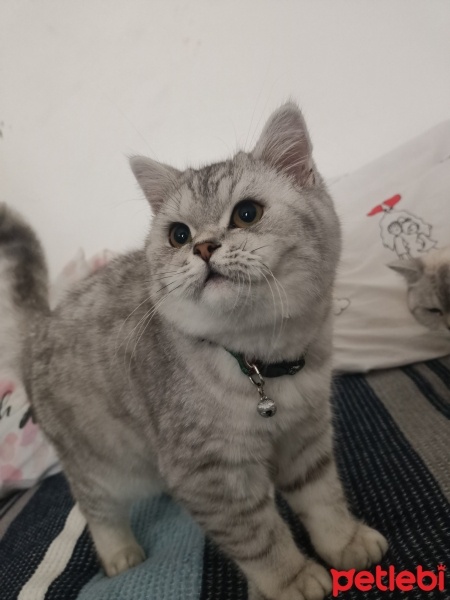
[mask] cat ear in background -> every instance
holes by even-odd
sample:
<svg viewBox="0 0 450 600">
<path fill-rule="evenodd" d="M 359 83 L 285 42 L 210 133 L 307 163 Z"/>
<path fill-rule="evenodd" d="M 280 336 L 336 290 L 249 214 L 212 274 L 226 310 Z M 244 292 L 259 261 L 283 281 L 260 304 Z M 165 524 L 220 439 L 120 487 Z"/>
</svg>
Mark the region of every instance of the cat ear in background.
<svg viewBox="0 0 450 600">
<path fill-rule="evenodd" d="M 417 282 L 421 277 L 423 273 L 423 265 L 420 259 L 408 259 L 404 260 L 398 260 L 388 264 L 387 266 L 393 270 L 401 274 L 406 280 L 409 284 L 413 284 Z"/>
<path fill-rule="evenodd" d="M 140 156 L 134 156 L 130 158 L 130 166 L 139 184 L 151 206 L 154 213 L 158 212 L 171 189 L 172 189 L 181 173 L 181 172 L 174 168 L 146 157 Z"/>
<path fill-rule="evenodd" d="M 315 184 L 314 166 L 312 158 L 312 145 L 302 113 L 294 102 L 287 102 L 272 114 L 267 122 L 259 139 L 252 153 L 254 158 L 262 160 L 275 168 L 279 171 L 293 177 L 300 186 L 309 187 Z"/>
</svg>

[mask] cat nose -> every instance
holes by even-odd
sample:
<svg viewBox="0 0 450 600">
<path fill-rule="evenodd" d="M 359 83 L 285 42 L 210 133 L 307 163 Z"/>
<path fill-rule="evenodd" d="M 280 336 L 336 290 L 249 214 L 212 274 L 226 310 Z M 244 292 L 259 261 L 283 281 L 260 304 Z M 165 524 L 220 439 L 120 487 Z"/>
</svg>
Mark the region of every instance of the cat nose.
<svg viewBox="0 0 450 600">
<path fill-rule="evenodd" d="M 194 254 L 200 256 L 205 262 L 209 262 L 211 256 L 214 251 L 222 245 L 211 241 L 207 241 L 201 243 L 195 244 L 194 249 Z"/>
</svg>

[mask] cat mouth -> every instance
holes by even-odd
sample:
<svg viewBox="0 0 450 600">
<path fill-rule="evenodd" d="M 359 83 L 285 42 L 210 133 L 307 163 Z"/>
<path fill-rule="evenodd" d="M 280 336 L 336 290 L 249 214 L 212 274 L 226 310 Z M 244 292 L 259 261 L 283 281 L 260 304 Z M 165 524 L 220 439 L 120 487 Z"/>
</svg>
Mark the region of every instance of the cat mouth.
<svg viewBox="0 0 450 600">
<path fill-rule="evenodd" d="M 204 283 L 205 286 L 210 283 L 218 283 L 229 279 L 228 277 L 222 274 L 216 270 L 214 268 L 210 267 L 206 277 Z"/>
</svg>

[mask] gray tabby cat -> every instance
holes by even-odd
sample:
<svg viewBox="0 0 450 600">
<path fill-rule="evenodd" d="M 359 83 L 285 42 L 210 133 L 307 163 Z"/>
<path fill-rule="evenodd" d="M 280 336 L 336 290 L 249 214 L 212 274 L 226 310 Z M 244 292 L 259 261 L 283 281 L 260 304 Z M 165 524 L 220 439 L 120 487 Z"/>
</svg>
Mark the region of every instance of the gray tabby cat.
<svg viewBox="0 0 450 600">
<path fill-rule="evenodd" d="M 450 246 L 441 249 L 433 250 L 422 258 L 416 258 L 396 261 L 388 266 L 402 275 L 408 284 L 407 301 L 410 312 L 418 322 L 432 330 L 445 331 L 450 330 Z"/>
<path fill-rule="evenodd" d="M 300 109 L 288 102 L 272 115 L 252 153 L 239 152 L 232 160 L 182 172 L 144 157 L 133 157 L 131 167 L 155 214 L 145 248 L 118 258 L 79 285 L 35 331 L 28 377 L 30 392 L 38 420 L 56 448 L 75 497 L 83 512 L 107 575 L 113 576 L 141 562 L 145 557 L 130 528 L 127 511 L 134 499 L 167 489 L 244 572 L 249 581 L 250 597 L 274 600 L 322 599 L 332 589 L 328 571 L 300 552 L 274 504 L 275 486 L 281 491 L 305 525 L 319 555 L 336 568 L 363 568 L 381 559 L 388 546 L 384 536 L 353 518 L 348 509 L 333 457 L 330 399 L 332 328 L 331 305 L 333 284 L 340 251 L 340 228 L 331 199 L 313 161 L 310 141 Z M 279 405 L 276 415 L 266 419 L 257 414 L 258 392 L 229 351 L 266 363 L 295 360 L 306 353 L 306 367 L 297 373 L 266 380 L 265 393 Z"/>
</svg>

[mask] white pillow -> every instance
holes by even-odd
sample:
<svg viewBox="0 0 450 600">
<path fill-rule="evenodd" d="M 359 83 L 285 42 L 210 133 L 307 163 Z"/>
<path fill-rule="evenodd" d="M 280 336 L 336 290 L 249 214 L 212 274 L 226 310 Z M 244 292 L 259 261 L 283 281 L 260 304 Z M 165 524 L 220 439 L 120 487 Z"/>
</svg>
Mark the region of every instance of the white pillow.
<svg viewBox="0 0 450 600">
<path fill-rule="evenodd" d="M 400 257 L 419 256 L 450 243 L 450 121 L 443 123 L 352 174 L 345 176 L 329 185 L 342 223 L 343 235 L 343 254 L 338 274 L 335 295 L 335 368 L 340 371 L 360 371 L 397 366 L 450 354 L 450 334 L 430 331 L 416 321 L 406 307 L 406 280 L 386 266 Z"/>
</svg>

